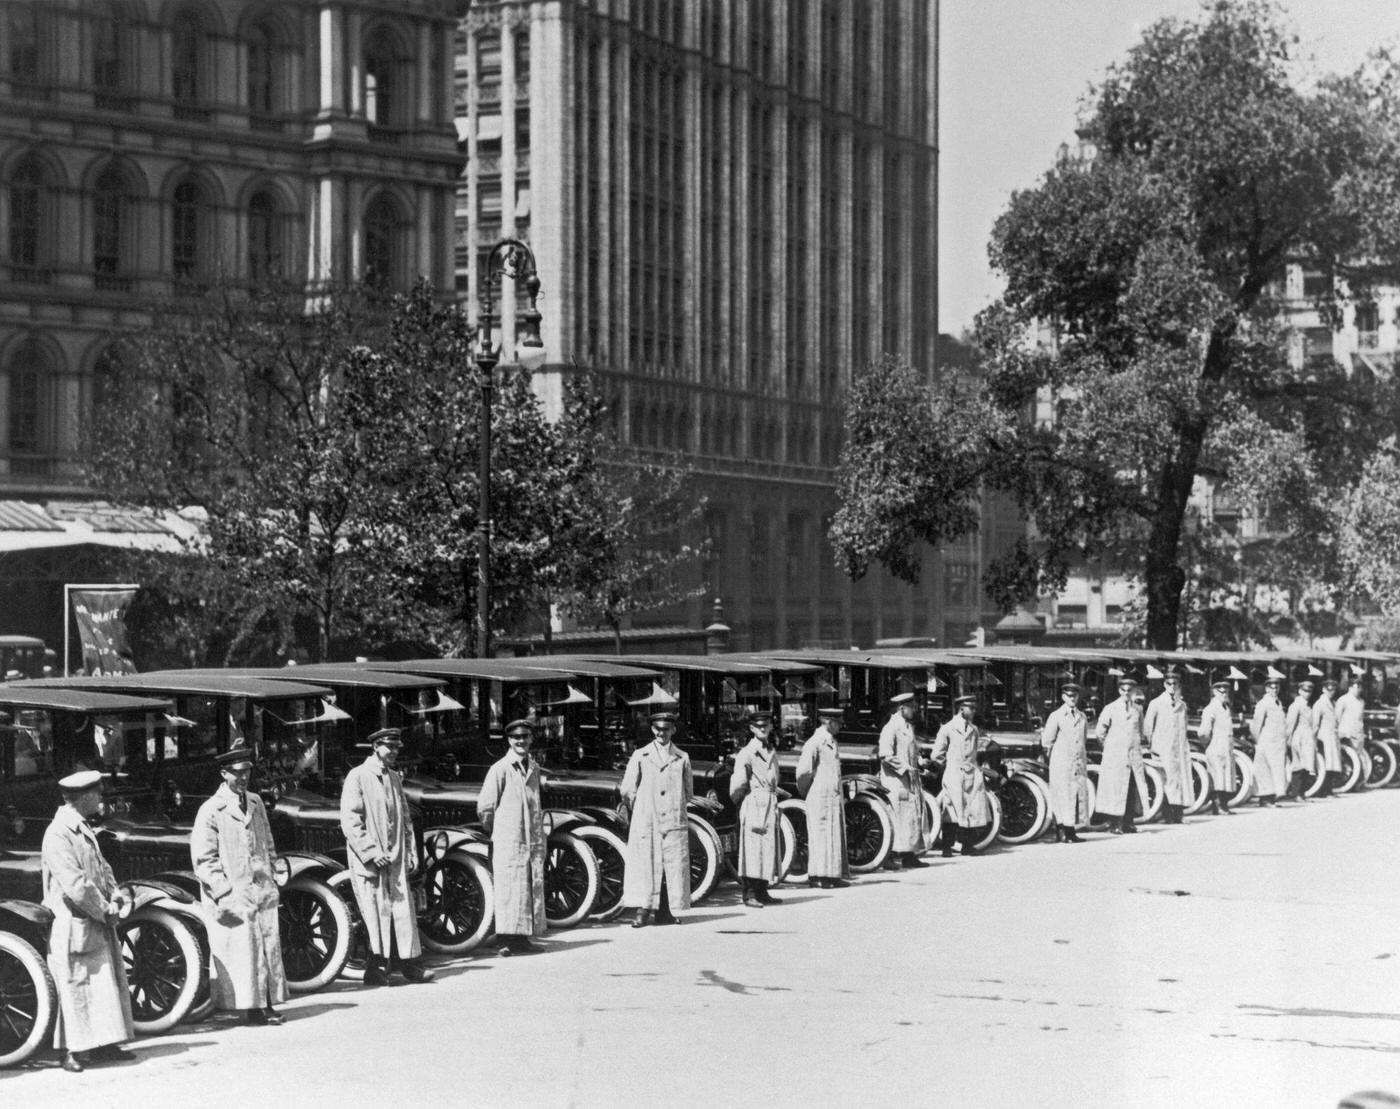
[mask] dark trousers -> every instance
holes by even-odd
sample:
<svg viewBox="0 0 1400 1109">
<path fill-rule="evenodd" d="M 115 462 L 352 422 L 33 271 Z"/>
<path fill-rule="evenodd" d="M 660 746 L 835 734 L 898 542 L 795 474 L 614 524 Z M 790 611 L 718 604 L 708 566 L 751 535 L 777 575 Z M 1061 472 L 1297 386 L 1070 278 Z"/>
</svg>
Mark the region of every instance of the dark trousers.
<svg viewBox="0 0 1400 1109">
<path fill-rule="evenodd" d="M 1140 801 L 1135 774 L 1130 773 L 1128 781 L 1128 787 L 1123 814 L 1121 820 L 1120 826 L 1125 832 L 1133 827 L 1133 816 L 1140 806 Z"/>
</svg>

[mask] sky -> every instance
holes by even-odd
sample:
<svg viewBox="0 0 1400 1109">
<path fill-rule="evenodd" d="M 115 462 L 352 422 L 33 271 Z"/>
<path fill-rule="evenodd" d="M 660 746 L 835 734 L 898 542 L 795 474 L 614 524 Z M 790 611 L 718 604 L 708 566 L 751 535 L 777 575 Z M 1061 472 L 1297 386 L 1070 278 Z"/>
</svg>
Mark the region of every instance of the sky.
<svg viewBox="0 0 1400 1109">
<path fill-rule="evenodd" d="M 1060 143 L 1073 142 L 1077 107 L 1089 84 L 1100 79 L 1109 65 L 1122 58 L 1148 25 L 1163 17 L 1192 18 L 1200 12 L 1200 0 L 941 0 L 940 330 L 957 335 L 970 328 L 975 313 L 999 295 L 1000 283 L 987 264 L 986 246 L 993 222 L 1006 206 L 1013 191 L 1033 186 L 1053 161 Z M 1400 46 L 1400 0 L 1283 0 L 1282 8 L 1321 72 L 1352 70 L 1374 46 Z"/>
</svg>

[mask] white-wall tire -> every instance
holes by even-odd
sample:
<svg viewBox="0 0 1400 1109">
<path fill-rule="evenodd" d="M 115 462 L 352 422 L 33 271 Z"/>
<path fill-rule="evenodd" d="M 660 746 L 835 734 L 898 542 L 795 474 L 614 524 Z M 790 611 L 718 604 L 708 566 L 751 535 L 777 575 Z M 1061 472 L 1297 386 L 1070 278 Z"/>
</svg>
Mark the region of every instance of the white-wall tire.
<svg viewBox="0 0 1400 1109">
<path fill-rule="evenodd" d="M 1151 823 L 1159 819 L 1163 811 L 1165 799 L 1165 774 L 1160 768 L 1150 763 L 1144 763 L 1144 777 L 1147 783 L 1148 797 L 1140 799 L 1143 810 L 1142 814 L 1134 817 L 1133 824 Z"/>
<path fill-rule="evenodd" d="M 597 860 L 599 875 L 599 890 L 588 920 L 602 922 L 614 919 L 623 911 L 623 890 L 625 878 L 626 854 L 626 841 L 614 831 L 600 824 L 576 826 L 572 831 L 587 843 Z"/>
<path fill-rule="evenodd" d="M 988 791 L 987 796 L 992 818 L 991 822 L 985 830 L 981 838 L 972 845 L 978 850 L 984 850 L 994 843 L 997 839 L 1001 829 L 1002 819 L 1002 808 L 1000 799 L 995 791 Z"/>
<path fill-rule="evenodd" d="M 442 954 L 461 955 L 471 951 L 484 942 L 494 923 L 494 888 L 489 869 L 481 860 L 466 850 L 456 847 L 439 860 L 428 864 L 425 878 L 427 907 L 419 918 L 420 942 L 425 949 Z"/>
<path fill-rule="evenodd" d="M 800 799 L 792 798 L 780 802 L 780 833 L 790 837 L 781 852 L 786 861 L 781 868 L 780 882 L 791 880 L 799 883 L 806 879 L 808 871 L 809 844 L 805 803 Z"/>
<path fill-rule="evenodd" d="M 574 927 L 587 918 L 598 896 L 600 876 L 597 860 L 586 842 L 571 831 L 551 833 L 547 838 L 545 870 L 544 876 L 546 920 L 550 929 L 565 929 Z"/>
<path fill-rule="evenodd" d="M 879 869 L 887 860 L 893 848 L 894 828 L 888 805 L 879 798 L 866 793 L 845 800 L 843 811 L 847 834 L 847 863 L 852 873 L 869 873 Z"/>
<path fill-rule="evenodd" d="M 1200 753 L 1192 751 L 1190 761 L 1190 771 L 1192 780 L 1193 798 L 1192 803 L 1184 809 L 1186 815 L 1195 815 L 1201 813 L 1209 804 L 1212 796 L 1213 788 L 1208 762 Z"/>
<path fill-rule="evenodd" d="M 1030 842 L 1043 834 L 1050 809 L 1048 792 L 1034 776 L 1018 773 L 1009 774 L 996 792 L 1001 802 L 1001 820 L 997 839 L 1012 846 Z"/>
<path fill-rule="evenodd" d="M 49 1041 L 57 1011 L 57 997 L 54 983 L 43 956 L 24 938 L 0 929 L 0 993 L 5 999 L 6 1020 L 0 1028 L 0 1067 L 17 1066 Z"/>
<path fill-rule="evenodd" d="M 688 813 L 691 890 L 690 894 L 692 903 L 697 903 L 710 895 L 718 883 L 722 854 L 721 839 L 717 831 L 710 822 L 694 813 Z"/>
<path fill-rule="evenodd" d="M 310 874 L 302 874 L 289 880 L 282 889 L 279 907 L 279 927 L 285 975 L 289 991 L 295 993 L 314 992 L 327 986 L 339 976 L 350 955 L 354 925 L 350 911 L 342 895 L 325 881 Z"/>
<path fill-rule="evenodd" d="M 149 904 L 132 912 L 118 927 L 122 955 L 125 961 L 132 1005 L 133 1025 L 136 1032 L 145 1035 L 165 1032 L 183 1020 L 194 1007 L 205 971 L 201 946 L 191 924 L 180 915 L 154 905 Z"/>
<path fill-rule="evenodd" d="M 1242 805 L 1250 799 L 1254 791 L 1255 779 L 1252 758 L 1243 751 L 1232 748 L 1231 753 L 1234 762 L 1237 781 L 1237 788 L 1229 801 L 1230 807 Z"/>
</svg>

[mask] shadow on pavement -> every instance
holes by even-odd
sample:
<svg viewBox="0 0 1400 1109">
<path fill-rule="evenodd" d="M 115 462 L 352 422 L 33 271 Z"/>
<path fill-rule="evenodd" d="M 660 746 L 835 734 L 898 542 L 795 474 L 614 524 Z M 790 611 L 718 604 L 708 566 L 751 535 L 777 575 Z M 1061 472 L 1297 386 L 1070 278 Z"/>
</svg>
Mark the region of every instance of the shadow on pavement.
<svg viewBox="0 0 1400 1109">
<path fill-rule="evenodd" d="M 338 1010 L 356 1008 L 356 1004 L 350 1001 L 334 1002 L 324 1002 L 311 1004 L 283 1011 L 288 1023 L 292 1023 L 308 1017 Z M 364 991 L 368 994 L 384 987 L 374 987 Z"/>
</svg>

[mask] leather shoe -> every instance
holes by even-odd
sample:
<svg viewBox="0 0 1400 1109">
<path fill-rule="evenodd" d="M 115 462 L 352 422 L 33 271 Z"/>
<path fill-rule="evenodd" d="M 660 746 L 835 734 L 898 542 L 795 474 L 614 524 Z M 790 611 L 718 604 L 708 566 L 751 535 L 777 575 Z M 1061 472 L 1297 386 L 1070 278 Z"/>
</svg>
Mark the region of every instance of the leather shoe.
<svg viewBox="0 0 1400 1109">
<path fill-rule="evenodd" d="M 676 925 L 680 924 L 680 919 L 675 916 L 667 909 L 657 911 L 654 918 L 655 925 Z"/>
<path fill-rule="evenodd" d="M 372 987 L 387 986 L 389 983 L 388 973 L 381 967 L 373 966 L 367 968 L 364 975 L 363 984 L 367 987 Z"/>
<path fill-rule="evenodd" d="M 80 1073 L 84 1071 L 84 1064 L 78 1054 L 70 1051 L 64 1054 L 61 1064 L 63 1070 L 73 1073 Z"/>
<path fill-rule="evenodd" d="M 433 981 L 436 976 L 433 970 L 416 962 L 404 964 L 401 969 L 404 979 L 411 983 L 424 983 Z"/>
<path fill-rule="evenodd" d="M 642 928 L 653 924 L 654 915 L 652 910 L 638 910 L 631 924 L 632 928 Z"/>
<path fill-rule="evenodd" d="M 910 852 L 902 856 L 902 864 L 904 868 L 911 869 L 926 868 L 929 864 L 923 861 L 914 853 Z"/>
<path fill-rule="evenodd" d="M 822 888 L 829 889 L 849 888 L 850 884 L 848 881 L 837 878 L 822 879 Z"/>
<path fill-rule="evenodd" d="M 106 1062 L 131 1062 L 136 1060 L 136 1056 L 132 1053 L 123 1049 L 119 1045 L 111 1044 L 94 1049 L 87 1054 L 89 1062 L 97 1061 Z"/>
</svg>

